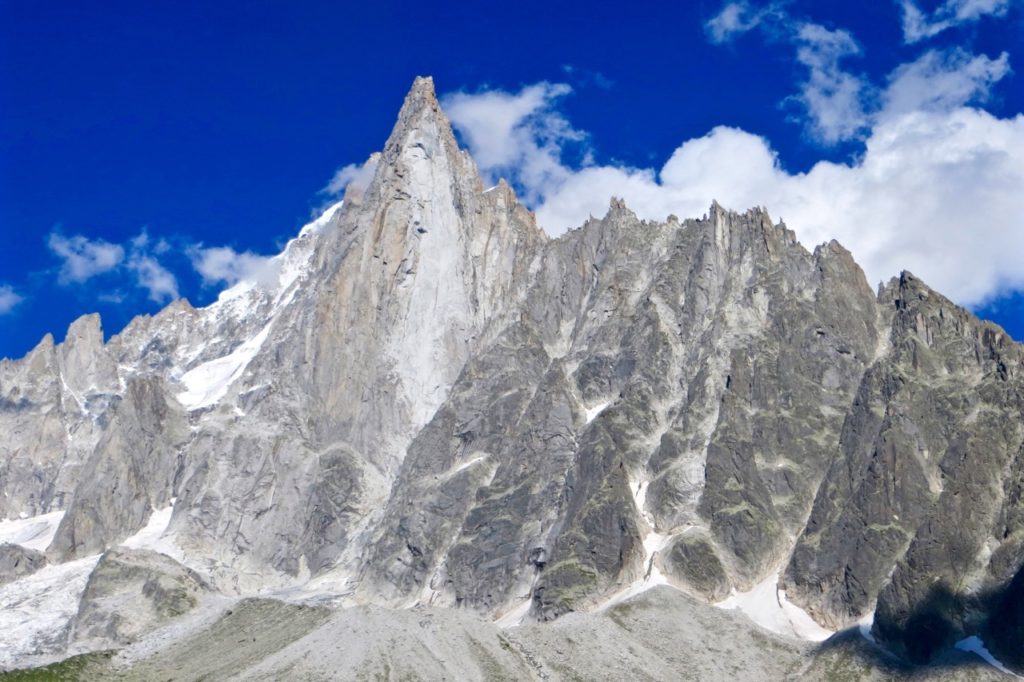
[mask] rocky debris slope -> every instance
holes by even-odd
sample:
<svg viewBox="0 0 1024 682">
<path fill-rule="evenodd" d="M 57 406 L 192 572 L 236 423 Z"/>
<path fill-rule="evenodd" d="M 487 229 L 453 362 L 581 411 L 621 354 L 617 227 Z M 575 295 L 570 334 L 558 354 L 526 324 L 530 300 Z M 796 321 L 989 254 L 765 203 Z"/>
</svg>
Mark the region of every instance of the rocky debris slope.
<svg viewBox="0 0 1024 682">
<path fill-rule="evenodd" d="M 68 637 L 74 649 L 101 650 L 115 648 L 131 642 L 140 636 L 192 610 L 209 588 L 201 577 L 165 555 L 153 551 L 116 548 L 105 553 L 89 577 Z"/>
<path fill-rule="evenodd" d="M 150 527 L 157 509 L 170 515 L 148 547 L 172 556 L 222 594 L 249 595 L 273 592 L 326 603 L 461 607 L 505 623 L 554 620 L 614 604 L 663 583 L 711 603 L 768 593 L 782 607 L 834 630 L 872 621 L 876 638 L 906 659 L 930 661 L 973 635 L 1018 665 L 1020 578 L 1024 565 L 1022 347 L 906 274 L 874 292 L 849 253 L 834 241 L 809 251 L 761 208 L 737 214 L 716 204 L 700 219 L 644 222 L 614 198 L 607 214 L 553 240 L 545 235 L 505 182 L 486 190 L 469 155 L 459 147 L 428 79 L 417 79 L 382 150 L 366 163 L 374 177 L 300 232 L 258 278 L 238 283 L 203 310 L 179 300 L 155 316 L 138 318 L 105 344 L 97 315 L 77 320 L 59 346 L 48 336 L 25 359 L 0 362 L 0 463 L 0 516 L 58 519 L 43 547 L 54 569 L 98 556 Z M 157 622 L 145 619 L 145 627 L 95 630 L 111 642 L 127 642 Z M 99 565 L 128 587 L 138 580 L 112 567 L 140 559 L 116 555 Z"/>
<path fill-rule="evenodd" d="M 112 657 L 84 659 L 81 671 L 66 679 L 153 680 L 405 680 L 649 680 L 729 680 L 767 682 L 796 680 L 849 681 L 913 680 L 941 682 L 1003 680 L 1005 676 L 972 654 L 953 652 L 932 666 L 914 668 L 873 648 L 858 635 L 843 636 L 819 646 L 768 634 L 740 614 L 711 607 L 663 585 L 600 613 L 574 613 L 553 623 L 502 629 L 468 611 L 421 606 L 399 611 L 368 605 L 338 610 L 294 605 L 266 599 L 243 599 L 212 623 L 155 651 L 145 639 Z"/>
</svg>

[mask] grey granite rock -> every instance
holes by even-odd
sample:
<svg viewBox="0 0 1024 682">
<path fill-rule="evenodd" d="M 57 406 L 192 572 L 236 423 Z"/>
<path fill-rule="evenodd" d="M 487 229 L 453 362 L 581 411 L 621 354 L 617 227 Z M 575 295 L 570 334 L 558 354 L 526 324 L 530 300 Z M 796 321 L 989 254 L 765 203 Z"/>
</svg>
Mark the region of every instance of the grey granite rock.
<svg viewBox="0 0 1024 682">
<path fill-rule="evenodd" d="M 11 543 L 0 543 L 0 585 L 13 581 L 37 571 L 47 564 L 46 557 L 42 552 Z"/>
<path fill-rule="evenodd" d="M 192 610 L 210 588 L 200 576 L 167 556 L 153 551 L 119 548 L 106 551 L 91 574 L 70 631 L 69 640 L 76 648 L 107 649 L 124 645 Z"/>
<path fill-rule="evenodd" d="M 655 577 L 708 602 L 781 576 L 788 597 L 826 627 L 846 628 L 874 610 L 876 637 L 901 655 L 922 660 L 941 655 L 957 639 L 982 632 L 1005 652 L 1019 643 L 1015 624 L 995 635 L 994 622 L 1007 622 L 1024 559 L 1022 347 L 906 274 L 874 293 L 848 251 L 834 241 L 809 251 L 761 207 L 737 214 L 714 203 L 702 218 L 645 222 L 614 198 L 606 215 L 554 239 L 546 236 L 506 182 L 487 190 L 468 154 L 460 149 L 428 79 L 417 79 L 382 150 L 366 163 L 372 178 L 291 241 L 262 278 L 238 284 L 205 309 L 177 301 L 156 315 L 139 317 L 105 344 L 97 316 L 81 318 L 59 346 L 49 336 L 24 359 L 0 364 L 0 513 L 3 517 L 67 511 L 47 555 L 58 561 L 102 553 L 144 527 L 152 512 L 176 500 L 165 539 L 218 589 L 237 596 L 316 585 L 332 598 L 393 607 L 420 604 L 466 608 L 490 618 L 529 609 L 529 620 L 547 621 L 596 608 Z"/>
</svg>

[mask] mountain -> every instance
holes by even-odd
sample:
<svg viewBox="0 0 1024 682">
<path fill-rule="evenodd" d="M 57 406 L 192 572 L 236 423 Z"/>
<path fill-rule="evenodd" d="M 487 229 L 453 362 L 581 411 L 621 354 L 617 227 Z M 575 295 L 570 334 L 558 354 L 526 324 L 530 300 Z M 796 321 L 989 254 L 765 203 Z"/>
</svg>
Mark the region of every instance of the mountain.
<svg viewBox="0 0 1024 682">
<path fill-rule="evenodd" d="M 366 187 L 356 186 L 287 245 L 264 277 L 236 284 L 205 309 L 178 300 L 153 317 L 139 317 L 105 343 L 98 315 L 78 319 L 58 346 L 49 335 L 24 359 L 0 362 L 0 540 L 0 666 L 19 667 L 107 649 L 122 649 L 114 658 L 71 659 L 96 675 L 164 679 L 167 666 L 192 665 L 186 678 L 225 677 L 235 637 L 253 631 L 246 679 L 412 673 L 422 677 L 600 678 L 628 659 L 628 669 L 653 679 L 747 675 L 752 679 L 847 675 L 862 679 L 923 675 L 945 680 L 1003 674 L 982 661 L 1024 672 L 1024 357 L 1021 346 L 906 273 L 873 291 L 848 251 L 834 241 L 809 252 L 762 208 L 736 213 L 715 204 L 699 219 L 645 222 L 614 198 L 606 215 L 553 240 L 505 182 L 486 189 L 469 154 L 460 149 L 428 79 L 413 84 Z M 390 651 L 394 629 L 416 644 L 405 659 Z M 375 654 L 362 658 L 343 653 L 349 637 Z M 722 637 L 738 652 L 733 662 L 718 660 Z"/>
</svg>

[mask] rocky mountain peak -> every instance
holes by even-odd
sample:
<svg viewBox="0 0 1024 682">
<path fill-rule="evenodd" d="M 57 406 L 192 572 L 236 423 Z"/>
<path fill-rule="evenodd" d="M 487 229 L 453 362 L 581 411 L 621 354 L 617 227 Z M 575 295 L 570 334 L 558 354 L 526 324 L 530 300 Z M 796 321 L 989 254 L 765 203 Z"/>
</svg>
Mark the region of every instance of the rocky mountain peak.
<svg viewBox="0 0 1024 682">
<path fill-rule="evenodd" d="M 156 608 L 164 597 L 144 592 L 152 579 L 181 594 L 181 609 L 213 589 L 226 598 L 259 594 L 332 605 L 451 606 L 511 625 L 606 607 L 660 585 L 743 610 L 783 636 L 847 627 L 875 610 L 878 637 L 908 651 L 919 614 L 950 621 L 934 651 L 961 637 L 991 631 L 994 646 L 1013 651 L 1020 637 L 995 634 L 978 594 L 998 594 L 1024 568 L 1021 346 L 905 273 L 874 294 L 849 252 L 834 241 L 809 252 L 762 207 L 736 213 L 715 201 L 702 219 L 642 221 L 617 197 L 604 217 L 549 239 L 504 179 L 487 189 L 470 155 L 460 148 L 428 78 L 416 78 L 381 153 L 371 156 L 343 199 L 291 241 L 264 282 L 241 282 L 201 310 L 180 300 L 154 316 L 139 317 L 106 345 L 98 315 L 76 320 L 60 347 L 49 338 L 23 360 L 0 365 L 0 517 L 41 516 L 18 561 L 44 549 L 75 604 L 85 593 L 76 639 L 131 638 L 166 616 L 122 621 L 118 609 Z M 0 627 L 0 665 L 50 642 L 4 640 Z M 935 575 L 951 594 L 938 608 L 928 599 Z"/>
</svg>

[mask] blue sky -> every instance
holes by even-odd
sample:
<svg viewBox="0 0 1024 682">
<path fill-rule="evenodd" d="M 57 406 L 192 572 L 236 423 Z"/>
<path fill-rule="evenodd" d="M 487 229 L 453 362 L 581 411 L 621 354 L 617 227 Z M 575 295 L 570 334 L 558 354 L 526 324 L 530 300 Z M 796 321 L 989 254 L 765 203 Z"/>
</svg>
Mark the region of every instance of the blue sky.
<svg viewBox="0 0 1024 682">
<path fill-rule="evenodd" d="M 358 177 L 358 165 L 383 144 L 414 75 L 431 74 L 459 133 L 488 177 L 509 176 L 553 235 L 603 210 L 614 193 L 646 218 L 702 214 L 713 197 L 736 210 L 760 203 L 785 220 L 808 248 L 834 236 L 852 249 L 874 283 L 907 267 L 943 292 L 1024 338 L 1024 119 L 1024 8 L 1019 0 L 831 2 L 733 2 L 653 3 L 605 9 L 597 5 L 521 2 L 516 4 L 224 2 L 27 3 L 0 1 L 0 356 L 21 357 L 49 330 L 60 340 L 72 319 L 99 310 L 108 334 L 119 331 L 136 313 L 154 312 L 176 295 L 206 305 L 226 284 L 252 273 L 333 196 L 325 188 Z"/>
</svg>

